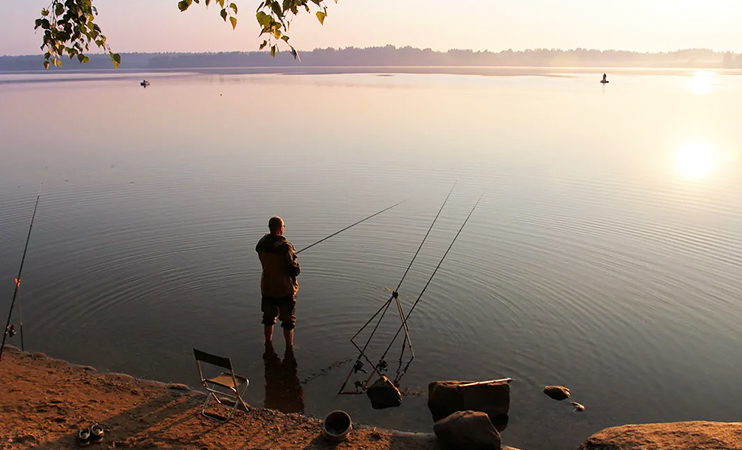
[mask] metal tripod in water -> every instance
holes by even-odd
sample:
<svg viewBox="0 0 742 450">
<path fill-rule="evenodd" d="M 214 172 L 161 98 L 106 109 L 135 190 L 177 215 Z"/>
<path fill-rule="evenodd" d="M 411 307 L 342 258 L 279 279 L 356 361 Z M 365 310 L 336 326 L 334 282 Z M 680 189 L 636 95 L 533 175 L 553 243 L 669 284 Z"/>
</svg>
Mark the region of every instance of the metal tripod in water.
<svg viewBox="0 0 742 450">
<path fill-rule="evenodd" d="M 415 308 L 458 237 L 482 198 L 484 194 L 478 200 L 463 223 L 424 287 L 408 312 L 405 315 L 399 296 L 398 291 L 447 202 L 454 188 L 452 188 L 427 232 L 395 290 L 393 290 L 391 296 L 359 330 L 351 339 L 359 354 L 349 372 L 338 394 L 361 394 L 368 389 L 370 383 L 374 376 L 383 377 L 390 367 L 385 358 L 401 332 L 404 332 L 404 336 L 396 374 L 393 383 L 397 388 L 415 356 L 409 333 L 408 320 L 412 312 Z M 370 360 L 367 353 L 369 345 L 383 318 L 393 302 L 395 303 L 401 323 L 386 349 L 376 363 Z M 355 340 L 376 318 L 376 322 L 370 334 L 362 348 Z M 352 376 L 360 371 L 369 374 L 365 380 L 353 382 L 355 389 L 346 391 L 346 387 Z M 404 368 L 402 368 L 404 353 L 407 348 L 410 352 L 410 356 Z M 371 373 L 367 373 L 364 368 L 365 364 L 369 364 L 371 368 Z"/>
</svg>

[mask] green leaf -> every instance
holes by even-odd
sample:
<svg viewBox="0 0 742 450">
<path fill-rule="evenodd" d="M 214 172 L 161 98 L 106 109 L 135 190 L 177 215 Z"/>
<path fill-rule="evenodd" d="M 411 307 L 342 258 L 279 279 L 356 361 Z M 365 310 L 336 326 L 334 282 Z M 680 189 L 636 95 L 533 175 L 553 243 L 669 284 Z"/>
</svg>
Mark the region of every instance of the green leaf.
<svg viewBox="0 0 742 450">
<path fill-rule="evenodd" d="M 237 24 L 237 18 L 235 17 L 230 17 L 230 21 L 232 25 L 233 29 L 235 29 Z"/>
<path fill-rule="evenodd" d="M 186 0 L 182 0 L 178 2 L 178 7 L 181 12 L 185 11 L 189 8 L 190 4 Z"/>
<path fill-rule="evenodd" d="M 238 12 L 238 8 L 236 4 L 234 3 L 230 3 L 229 7 L 233 10 L 236 15 Z"/>
<path fill-rule="evenodd" d="M 274 1 L 271 5 L 272 10 L 278 17 L 282 17 L 283 14 L 282 13 L 281 6 L 278 1 Z"/>
<path fill-rule="evenodd" d="M 261 50 L 267 46 L 268 43 L 265 39 L 261 44 L 259 48 L 259 50 Z"/>
<path fill-rule="evenodd" d="M 228 14 L 226 9 L 222 9 L 220 13 L 224 21 L 228 20 L 227 19 Z"/>
<path fill-rule="evenodd" d="M 45 69 L 48 70 L 49 68 L 50 62 L 47 60 L 46 59 L 43 63 Z"/>
<path fill-rule="evenodd" d="M 257 20 L 260 25 L 265 28 L 269 26 L 271 22 L 271 17 L 267 14 L 261 11 L 259 11 L 256 15 Z"/>
<path fill-rule="evenodd" d="M 276 53 L 276 45 L 272 45 L 274 46 L 271 46 L 271 51 L 270 49 L 271 57 L 275 57 Z"/>
<path fill-rule="evenodd" d="M 112 52 L 109 52 L 109 54 L 114 65 L 115 69 L 118 69 L 121 59 L 120 55 Z"/>
<path fill-rule="evenodd" d="M 47 16 L 49 13 L 50 12 L 46 9 L 42 9 L 41 11 L 41 15 L 43 16 Z"/>
<path fill-rule="evenodd" d="M 57 16 L 61 15 L 64 13 L 64 9 L 65 9 L 63 4 L 59 2 L 57 2 L 54 6 L 54 11 Z"/>
<path fill-rule="evenodd" d="M 316 15 L 320 23 L 323 24 L 326 16 L 326 13 L 325 13 L 321 11 L 317 11 Z"/>
</svg>

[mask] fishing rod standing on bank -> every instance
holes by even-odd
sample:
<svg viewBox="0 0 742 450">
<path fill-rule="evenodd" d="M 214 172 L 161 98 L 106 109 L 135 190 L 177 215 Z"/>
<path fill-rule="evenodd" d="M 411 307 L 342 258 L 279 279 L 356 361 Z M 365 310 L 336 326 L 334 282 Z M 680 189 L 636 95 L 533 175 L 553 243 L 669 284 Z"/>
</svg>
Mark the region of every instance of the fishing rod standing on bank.
<svg viewBox="0 0 742 450">
<path fill-rule="evenodd" d="M 22 316 L 20 300 L 20 289 L 21 277 L 29 243 L 34 222 L 40 198 L 40 191 L 37 197 L 33 213 L 20 265 L 18 275 L 15 279 L 15 285 L 14 292 L 7 319 L 6 326 L 4 329 L 2 344 L 0 346 L 0 358 L 1 360 L 6 340 L 9 334 L 14 333 L 14 328 L 11 327 L 10 323 L 15 303 L 18 298 L 19 306 L 19 324 L 21 340 L 21 349 L 25 351 L 24 344 L 23 331 Z"/>
</svg>

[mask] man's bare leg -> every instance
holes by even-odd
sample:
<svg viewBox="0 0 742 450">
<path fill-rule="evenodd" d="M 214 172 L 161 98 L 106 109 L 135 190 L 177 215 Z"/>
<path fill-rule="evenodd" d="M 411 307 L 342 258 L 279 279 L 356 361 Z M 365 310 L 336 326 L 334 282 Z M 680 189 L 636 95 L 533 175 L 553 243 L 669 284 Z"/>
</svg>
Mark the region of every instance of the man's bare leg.
<svg viewBox="0 0 742 450">
<path fill-rule="evenodd" d="M 263 355 L 263 359 L 266 361 L 273 361 L 278 359 L 278 356 L 275 351 L 273 345 L 272 341 L 267 341 L 265 344 L 265 351 Z"/>
<path fill-rule="evenodd" d="M 272 341 L 273 329 L 273 325 L 264 325 L 264 329 L 265 341 L 266 344 L 271 342 Z"/>
<path fill-rule="evenodd" d="M 286 343 L 286 348 L 293 347 L 293 343 L 294 331 L 293 329 L 284 329 L 284 336 Z"/>
</svg>

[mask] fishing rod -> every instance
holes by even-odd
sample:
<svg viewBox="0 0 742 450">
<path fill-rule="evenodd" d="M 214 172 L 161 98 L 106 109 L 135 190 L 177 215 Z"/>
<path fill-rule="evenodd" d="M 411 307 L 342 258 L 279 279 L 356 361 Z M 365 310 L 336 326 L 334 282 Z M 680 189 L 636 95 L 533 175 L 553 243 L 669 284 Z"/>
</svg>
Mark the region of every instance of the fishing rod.
<svg viewBox="0 0 742 450">
<path fill-rule="evenodd" d="M 475 204 L 460 228 L 449 246 L 416 300 L 413 304 L 406 316 L 406 320 L 408 320 L 426 290 L 432 281 L 435 275 L 445 259 L 452 247 L 475 210 L 486 192 L 485 190 Z M 395 385 L 401 381 L 401 377 L 406 373 L 415 356 L 412 352 L 410 359 L 400 374 L 402 355 L 400 355 L 400 366 L 397 370 L 397 375 L 395 378 Z M 395 334 L 386 350 L 380 359 L 379 365 L 381 365 L 386 355 L 401 331 L 401 326 Z"/>
<path fill-rule="evenodd" d="M 457 181 L 451 189 L 421 242 L 396 288 L 392 293 L 390 297 L 358 331 L 350 340 L 359 352 L 359 355 L 339 391 L 338 394 L 345 393 L 344 389 L 352 374 L 362 370 L 363 364 L 361 358 L 365 359 L 373 368 L 374 366 L 373 362 L 369 360 L 365 352 L 380 324 L 391 304 L 392 300 L 396 300 L 398 312 L 405 331 L 405 342 L 409 344 L 412 352 L 411 343 L 409 339 L 409 331 L 406 326 L 406 319 L 398 297 L 398 292 L 411 267 L 450 197 L 458 181 Z M 381 313 L 362 350 L 356 343 L 354 339 Z"/>
<path fill-rule="evenodd" d="M 408 331 L 404 326 L 426 290 L 430 284 L 463 229 L 484 195 L 484 192 L 477 201 L 463 223 L 424 287 L 404 319 L 403 323 L 398 329 L 387 348 L 375 366 L 372 362 L 373 370 L 362 386 L 367 386 L 373 376 L 378 374 L 388 366 L 384 359 L 402 330 Z M 404 369 L 400 372 L 405 346 L 403 341 L 402 352 L 400 355 L 399 365 L 396 376 L 393 384 L 398 385 L 404 375 L 407 371 L 411 363 L 415 356 L 410 342 L 411 356 Z M 357 361 L 362 357 L 370 362 L 363 350 L 359 349 L 361 352 Z M 339 392 L 342 393 L 350 377 L 350 373 Z M 357 362 L 355 367 L 351 369 L 351 373 L 358 366 Z"/>
<path fill-rule="evenodd" d="M 393 299 L 397 300 L 399 310 L 401 311 L 401 305 L 399 303 L 398 292 L 409 271 L 436 222 L 452 193 L 458 181 L 457 181 L 451 189 L 431 224 L 409 264 L 395 290 L 393 290 L 389 300 L 368 320 L 350 340 L 362 354 L 364 353 L 367 346 L 369 345 L 371 338 L 378 327 L 381 320 L 389 307 L 390 303 Z M 356 345 L 354 340 L 366 327 L 383 309 L 382 317 L 381 317 L 362 350 Z M 406 326 L 405 315 L 401 312 L 400 318 Z"/>
<path fill-rule="evenodd" d="M 300 250 L 296 251 L 296 254 L 300 253 L 328 239 L 359 224 L 393 208 L 409 200 L 408 198 L 367 217 L 352 224 L 308 246 Z"/>
<path fill-rule="evenodd" d="M 19 299 L 19 312 L 20 310 L 20 303 L 19 294 L 22 272 L 26 256 L 31 234 L 40 197 L 40 191 L 37 197 L 33 213 L 26 241 L 18 275 L 15 280 L 15 287 L 13 296 L 3 336 L 2 345 L 0 345 L 0 358 L 1 360 L 6 339 L 11 330 L 10 327 L 10 322 L 12 315 L 12 313 L 16 300 Z M 22 348 L 24 351 L 23 339 L 22 316 L 21 317 L 20 328 Z"/>
</svg>

